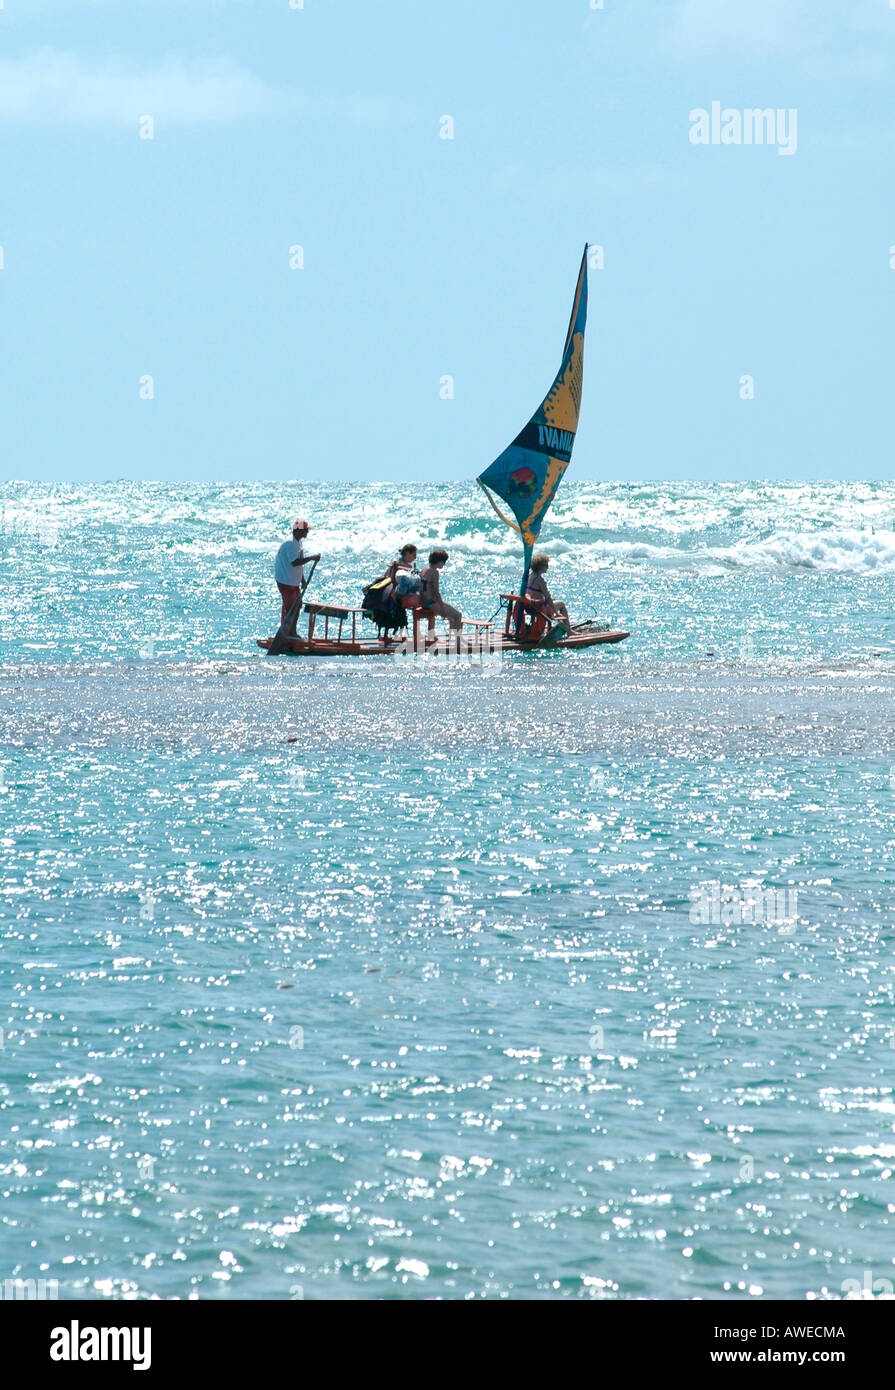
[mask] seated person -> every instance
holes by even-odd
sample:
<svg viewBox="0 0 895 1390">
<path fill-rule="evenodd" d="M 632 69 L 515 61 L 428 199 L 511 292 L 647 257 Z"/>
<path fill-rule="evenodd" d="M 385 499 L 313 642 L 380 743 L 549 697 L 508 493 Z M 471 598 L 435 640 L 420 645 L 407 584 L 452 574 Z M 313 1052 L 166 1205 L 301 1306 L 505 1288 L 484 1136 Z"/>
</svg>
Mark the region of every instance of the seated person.
<svg viewBox="0 0 895 1390">
<path fill-rule="evenodd" d="M 543 553 L 535 554 L 531 562 L 528 580 L 524 596 L 538 613 L 542 613 L 549 618 L 562 620 L 571 632 L 571 623 L 565 603 L 552 598 L 544 577 L 549 567 L 549 557 Z"/>
<path fill-rule="evenodd" d="M 440 574 L 449 557 L 446 550 L 438 548 L 429 553 L 429 565 L 421 572 L 422 586 L 422 611 L 446 618 L 452 630 L 460 630 L 462 626 L 462 615 L 460 611 L 443 601 L 440 592 Z"/>
<path fill-rule="evenodd" d="M 399 553 L 399 559 L 394 560 L 385 573 L 394 583 L 398 573 L 402 570 L 412 574 L 416 574 L 417 547 L 412 544 L 404 544 Z"/>
</svg>

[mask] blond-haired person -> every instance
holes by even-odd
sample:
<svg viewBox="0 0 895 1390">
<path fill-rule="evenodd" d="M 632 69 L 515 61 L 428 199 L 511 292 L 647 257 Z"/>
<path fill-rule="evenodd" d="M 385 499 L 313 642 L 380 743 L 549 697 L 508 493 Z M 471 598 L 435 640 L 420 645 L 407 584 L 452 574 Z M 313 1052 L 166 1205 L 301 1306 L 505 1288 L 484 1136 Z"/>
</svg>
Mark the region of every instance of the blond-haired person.
<svg viewBox="0 0 895 1390">
<path fill-rule="evenodd" d="M 554 600 L 546 583 L 545 577 L 549 567 L 549 558 L 545 553 L 534 554 L 532 559 L 525 593 L 525 597 L 536 611 L 552 619 L 561 619 L 571 632 L 571 622 L 566 605 L 563 601 Z"/>
</svg>

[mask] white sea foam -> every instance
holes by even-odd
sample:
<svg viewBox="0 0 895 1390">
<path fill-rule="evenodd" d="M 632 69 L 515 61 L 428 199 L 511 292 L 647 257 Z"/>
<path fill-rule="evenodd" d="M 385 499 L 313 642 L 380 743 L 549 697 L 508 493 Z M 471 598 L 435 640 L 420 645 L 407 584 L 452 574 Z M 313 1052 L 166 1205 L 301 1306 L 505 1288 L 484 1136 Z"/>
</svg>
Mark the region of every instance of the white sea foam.
<svg viewBox="0 0 895 1390">
<path fill-rule="evenodd" d="M 160 558 L 188 557 L 207 570 L 209 561 L 257 557 L 258 572 L 269 569 L 292 515 L 304 512 L 312 522 L 310 548 L 326 556 L 321 572 L 355 556 L 371 574 L 395 557 L 402 542 L 415 541 L 423 558 L 434 544 L 446 545 L 457 571 L 518 560 L 520 537 L 495 518 L 472 481 L 437 486 L 407 482 L 362 488 L 344 483 L 191 485 L 114 483 L 92 487 L 7 484 L 0 488 L 0 548 L 11 559 L 33 548 L 43 574 L 71 545 L 80 557 L 86 546 L 113 571 L 124 553 L 135 553 L 142 568 L 155 572 Z M 895 571 L 895 485 L 879 483 L 598 483 L 564 480 L 538 542 L 552 557 L 569 557 L 586 572 L 609 570 L 717 575 L 734 571 L 890 575 Z M 48 527 L 54 537 L 53 556 L 39 552 Z"/>
<path fill-rule="evenodd" d="M 603 540 L 590 545 L 561 547 L 573 551 L 584 564 L 596 568 L 655 568 L 719 574 L 733 570 L 768 571 L 810 571 L 862 575 L 895 573 L 895 533 L 872 533 L 868 531 L 831 531 L 817 532 L 780 531 L 762 539 L 745 539 L 726 546 L 662 546 L 643 541 L 619 541 Z M 549 553 L 560 553 L 560 546 L 546 544 Z"/>
<path fill-rule="evenodd" d="M 734 568 L 769 568 L 815 570 L 830 572 L 865 574 L 895 571 L 895 532 L 875 532 L 860 530 L 832 530 L 820 532 L 780 532 L 758 542 L 741 542 L 718 553 L 718 559 Z"/>
</svg>

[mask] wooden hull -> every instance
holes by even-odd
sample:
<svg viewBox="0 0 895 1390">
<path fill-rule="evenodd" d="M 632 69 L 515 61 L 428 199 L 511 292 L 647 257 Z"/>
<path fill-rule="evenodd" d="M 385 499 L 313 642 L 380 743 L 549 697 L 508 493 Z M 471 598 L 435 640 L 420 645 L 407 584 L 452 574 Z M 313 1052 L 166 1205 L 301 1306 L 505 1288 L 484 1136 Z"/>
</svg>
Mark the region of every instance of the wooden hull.
<svg viewBox="0 0 895 1390">
<path fill-rule="evenodd" d="M 604 631 L 578 634 L 573 633 L 569 636 L 556 642 L 548 649 L 579 649 L 596 645 L 617 643 L 629 637 L 629 632 L 622 630 L 608 630 Z M 512 641 L 505 644 L 508 649 L 515 648 L 522 650 L 534 650 L 538 648 L 539 643 L 520 643 Z"/>
<path fill-rule="evenodd" d="M 301 636 L 282 639 L 283 654 L 314 656 L 381 656 L 403 651 L 403 639 L 395 641 L 339 641 L 314 637 L 311 641 Z M 548 650 L 577 650 L 596 645 L 617 643 L 631 635 L 624 630 L 605 630 L 571 635 L 554 643 Z M 506 638 L 503 633 L 495 633 L 493 637 L 494 648 L 508 654 L 538 650 L 538 642 L 521 642 Z M 439 638 L 426 647 L 426 654 L 445 655 L 452 651 L 447 639 Z M 274 638 L 257 639 L 258 647 L 268 652 Z"/>
</svg>

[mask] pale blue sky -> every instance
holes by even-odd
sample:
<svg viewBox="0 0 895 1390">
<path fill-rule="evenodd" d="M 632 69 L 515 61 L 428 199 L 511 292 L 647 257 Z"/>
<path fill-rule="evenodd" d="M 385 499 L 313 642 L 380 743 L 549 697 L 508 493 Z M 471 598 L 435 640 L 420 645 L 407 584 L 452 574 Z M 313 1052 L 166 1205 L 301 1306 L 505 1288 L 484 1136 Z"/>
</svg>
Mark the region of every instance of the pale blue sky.
<svg viewBox="0 0 895 1390">
<path fill-rule="evenodd" d="M 5 0 L 0 15 L 0 307 L 3 479 L 469 478 L 480 472 L 519 430 L 548 387 L 559 360 L 581 248 L 586 239 L 605 247 L 605 270 L 592 272 L 583 413 L 570 478 L 891 477 L 895 199 L 893 191 L 895 13 L 886 0 L 636 0 L 490 0 L 307 0 L 300 10 L 281 0 Z M 691 144 L 689 113 L 718 99 L 725 106 L 797 109 L 798 151 Z M 289 246 L 304 247 L 305 269 L 289 270 Z M 155 140 L 138 138 L 142 115 L 154 116 Z M 155 400 L 138 398 L 143 375 L 155 378 Z M 740 399 L 742 375 L 755 377 L 755 400 Z M 454 376 L 455 399 L 439 398 L 442 375 Z M 441 116 L 453 116 L 455 139 L 439 139 Z"/>
</svg>

